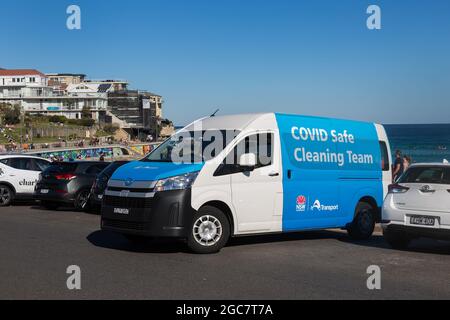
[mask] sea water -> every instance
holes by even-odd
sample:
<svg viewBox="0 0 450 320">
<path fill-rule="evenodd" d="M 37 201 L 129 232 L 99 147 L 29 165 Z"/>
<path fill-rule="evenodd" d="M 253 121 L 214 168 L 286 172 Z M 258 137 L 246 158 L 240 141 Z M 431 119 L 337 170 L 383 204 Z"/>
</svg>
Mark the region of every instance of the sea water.
<svg viewBox="0 0 450 320">
<path fill-rule="evenodd" d="M 400 150 L 403 154 L 411 157 L 413 163 L 422 162 L 441 162 L 445 159 L 450 160 L 450 124 L 417 124 L 413 125 L 384 125 L 390 142 L 393 155 L 396 150 Z"/>
</svg>

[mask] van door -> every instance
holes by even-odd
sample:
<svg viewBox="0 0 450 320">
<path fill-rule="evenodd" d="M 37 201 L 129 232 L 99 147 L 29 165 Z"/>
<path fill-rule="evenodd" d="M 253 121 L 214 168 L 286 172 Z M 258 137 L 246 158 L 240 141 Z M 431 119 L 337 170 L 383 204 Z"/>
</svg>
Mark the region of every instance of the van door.
<svg viewBox="0 0 450 320">
<path fill-rule="evenodd" d="M 237 144 L 232 152 L 226 159 L 227 165 L 221 168 L 222 172 L 231 175 L 232 202 L 236 213 L 238 229 L 236 233 L 250 233 L 274 231 L 281 231 L 282 201 L 282 187 L 281 166 L 279 152 L 279 139 L 278 132 L 265 132 L 249 134 Z M 237 165 L 242 154 L 248 154 L 250 153 L 256 155 L 256 165 L 253 171 L 250 171 Z"/>
<path fill-rule="evenodd" d="M 331 134 L 332 123 L 329 119 L 277 114 L 277 121 L 280 132 L 281 142 L 283 174 L 283 231 L 289 231 L 335 227 L 341 224 L 341 203 L 339 197 L 339 167 L 343 161 L 343 156 L 338 154 L 336 146 L 332 141 Z"/>
</svg>

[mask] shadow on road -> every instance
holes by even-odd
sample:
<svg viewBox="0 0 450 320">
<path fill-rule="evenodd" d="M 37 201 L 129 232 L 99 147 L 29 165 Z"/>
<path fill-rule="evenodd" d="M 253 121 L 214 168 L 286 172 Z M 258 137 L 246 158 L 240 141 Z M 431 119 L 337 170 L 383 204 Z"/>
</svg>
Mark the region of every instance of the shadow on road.
<svg viewBox="0 0 450 320">
<path fill-rule="evenodd" d="M 347 237 L 343 237 L 338 240 L 351 245 L 370 247 L 389 250 L 393 252 L 409 252 L 430 254 L 449 255 L 450 253 L 450 241 L 437 241 L 439 240 L 421 238 L 412 241 L 408 249 L 401 250 L 392 248 L 384 239 L 383 235 L 373 235 L 370 239 L 362 241 L 358 241 L 352 240 Z"/>
<path fill-rule="evenodd" d="M 382 235 L 374 235 L 370 239 L 357 241 L 349 238 L 346 233 L 330 230 L 323 231 L 312 231 L 291 233 L 249 236 L 232 238 L 227 245 L 227 247 L 236 247 L 249 245 L 277 243 L 293 241 L 324 240 L 329 239 L 338 241 L 352 246 L 356 246 L 381 249 L 396 252 L 402 251 L 391 248 L 384 239 Z M 127 240 L 125 237 L 115 233 L 106 231 L 95 231 L 88 236 L 87 240 L 95 246 L 105 248 L 117 250 L 145 253 L 190 253 L 185 243 L 181 241 L 172 239 L 149 239 L 140 243 L 133 243 Z M 429 239 L 419 239 L 412 242 L 409 250 L 403 250 L 403 252 L 409 252 L 446 255 L 450 254 L 450 242 L 446 242 Z"/>
<path fill-rule="evenodd" d="M 139 243 L 134 243 L 129 241 L 122 235 L 111 232 L 98 230 L 88 235 L 87 240 L 92 244 L 98 247 L 117 250 L 141 253 L 177 253 L 181 252 L 186 253 L 188 250 L 185 244 L 181 241 L 170 239 L 148 239 Z"/>
<path fill-rule="evenodd" d="M 264 235 L 246 236 L 239 237 L 233 238 L 229 241 L 228 246 L 237 246 L 258 244 L 269 243 L 273 243 L 293 241 L 311 240 L 328 239 L 339 239 L 347 236 L 343 233 L 336 231 L 322 230 L 324 231 L 309 231 L 286 233 L 280 233 Z"/>
</svg>

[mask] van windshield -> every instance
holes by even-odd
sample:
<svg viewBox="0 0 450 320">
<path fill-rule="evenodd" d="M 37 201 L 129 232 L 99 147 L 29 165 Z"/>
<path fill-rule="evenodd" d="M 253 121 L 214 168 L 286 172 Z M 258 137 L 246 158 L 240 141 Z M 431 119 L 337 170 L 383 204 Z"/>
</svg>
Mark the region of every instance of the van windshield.
<svg viewBox="0 0 450 320">
<path fill-rule="evenodd" d="M 148 162 L 160 162 L 183 163 L 202 163 L 214 158 L 232 141 L 233 141 L 240 132 L 236 130 L 206 130 L 204 131 L 183 131 L 176 134 L 164 142 L 157 148 L 141 161 Z"/>
</svg>

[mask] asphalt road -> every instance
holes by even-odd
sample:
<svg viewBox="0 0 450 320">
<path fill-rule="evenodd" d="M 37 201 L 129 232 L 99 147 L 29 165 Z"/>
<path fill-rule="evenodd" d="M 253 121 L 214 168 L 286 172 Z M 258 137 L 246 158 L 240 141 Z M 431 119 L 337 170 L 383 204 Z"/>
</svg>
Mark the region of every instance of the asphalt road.
<svg viewBox="0 0 450 320">
<path fill-rule="evenodd" d="M 409 251 L 398 251 L 389 248 L 380 234 L 375 235 L 370 241 L 351 242 L 342 231 L 326 231 L 252 237 L 235 239 L 219 253 L 214 255 L 196 255 L 188 253 L 182 241 L 153 240 L 143 246 L 132 246 L 120 235 L 99 231 L 99 217 L 69 210 L 47 211 L 30 204 L 0 209 L 0 299 L 275 299 L 450 299 L 450 243 L 430 240 L 416 240 Z M 78 265 L 81 269 L 81 290 L 69 291 L 66 286 L 67 277 L 66 270 L 69 265 Z M 381 290 L 368 290 L 366 284 L 367 277 L 366 270 L 369 265 L 378 265 L 381 269 Z"/>
</svg>

